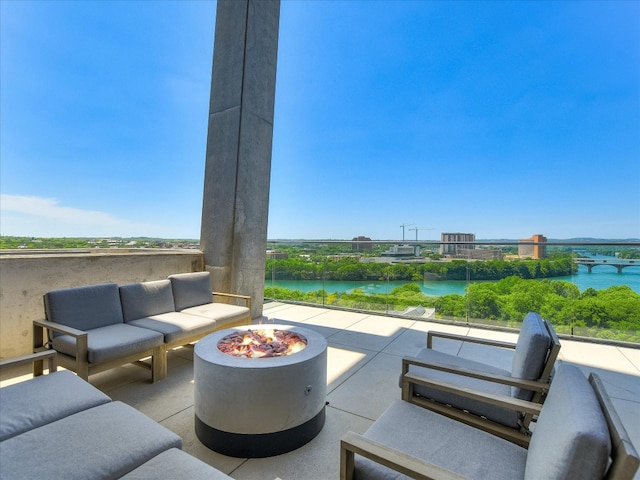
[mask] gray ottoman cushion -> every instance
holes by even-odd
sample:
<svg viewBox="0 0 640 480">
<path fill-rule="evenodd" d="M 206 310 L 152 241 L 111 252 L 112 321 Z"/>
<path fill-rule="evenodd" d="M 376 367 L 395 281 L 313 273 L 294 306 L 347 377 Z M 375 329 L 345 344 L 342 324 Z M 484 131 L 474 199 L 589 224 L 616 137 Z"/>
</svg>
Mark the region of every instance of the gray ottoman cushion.
<svg viewBox="0 0 640 480">
<path fill-rule="evenodd" d="M 163 344 L 164 337 L 161 333 L 127 324 L 121 323 L 94 329 L 88 331 L 88 363 L 97 363 L 145 351 Z M 53 339 L 53 347 L 60 352 L 75 357 L 76 353 L 76 346 L 75 339 L 67 335 L 62 335 Z"/>
<path fill-rule="evenodd" d="M 530 312 L 526 315 L 521 328 L 517 342 L 512 362 L 511 377 L 530 380 L 535 380 L 539 379 L 543 371 L 546 358 L 552 342 L 543 320 L 537 313 Z M 533 395 L 532 391 L 516 387 L 512 387 L 512 397 L 530 401 Z"/>
<path fill-rule="evenodd" d="M 162 453 L 145 463 L 128 474 L 121 479 L 136 480 L 177 479 L 200 480 L 232 480 L 232 478 L 194 457 L 181 450 L 173 448 Z"/>
<path fill-rule="evenodd" d="M 156 331 L 163 334 L 165 343 L 174 345 L 182 339 L 188 337 L 212 332 L 216 327 L 216 321 L 208 318 L 190 315 L 180 312 L 169 312 L 164 314 L 156 315 L 145 318 L 140 318 L 127 323 L 128 324 Z"/>
<path fill-rule="evenodd" d="M 76 413 L 112 401 L 109 397 L 85 381 L 68 371 L 64 370 L 41 376 L 16 384 L 4 387 L 0 391 L 0 442 L 17 435 Z"/>
<path fill-rule="evenodd" d="M 470 426 L 401 400 L 397 400 L 389 407 L 363 436 L 384 444 L 408 454 L 425 460 L 474 479 L 510 480 L 523 478 L 527 453 L 525 449 L 505 440 Z M 356 476 L 357 480 L 396 479 L 408 479 L 387 468 L 356 455 Z"/>
<path fill-rule="evenodd" d="M 212 291 L 209 272 L 196 272 L 192 273 L 175 274 L 168 277 L 171 283 L 176 311 L 180 311 L 187 308 L 212 302 Z"/>
<path fill-rule="evenodd" d="M 14 437 L 0 443 L 0 477 L 10 479 L 46 479 L 53 478 L 69 480 L 76 479 L 113 479 L 121 477 L 166 450 L 172 448 L 181 448 L 183 442 L 177 435 L 134 409 L 120 402 L 112 402 L 86 410 Z"/>
<path fill-rule="evenodd" d="M 459 409 L 467 410 L 473 414 L 485 416 L 489 419 L 510 427 L 517 427 L 520 414 L 512 410 L 454 394 L 426 387 L 416 385 L 414 389 L 415 393 L 434 400 L 440 403 L 452 405 Z M 411 366 L 409 371 L 422 376 L 452 383 L 461 387 L 472 388 L 488 393 L 511 397 L 511 387 L 507 385 L 461 376 L 426 368 Z M 448 354 L 424 347 L 416 356 L 426 361 L 454 367 L 459 367 L 476 370 L 488 373 L 509 376 L 510 372 L 502 369 L 457 356 Z"/>
<path fill-rule="evenodd" d="M 44 297 L 46 316 L 48 320 L 82 330 L 87 330 L 124 322 L 123 318 L 118 289 L 117 285 L 113 283 L 56 290 L 46 293 Z"/>
<path fill-rule="evenodd" d="M 171 282 L 168 280 L 155 281 L 131 284 L 118 287 L 119 290 L 124 320 L 126 322 L 137 319 L 175 311 Z"/>
<path fill-rule="evenodd" d="M 558 367 L 556 374 L 534 430 L 529 448 L 529 453 L 526 468 L 526 479 L 554 479 L 579 480 L 602 479 L 607 467 L 611 451 L 610 436 L 607 424 L 594 391 L 586 378 L 577 367 L 565 364 Z"/>
</svg>

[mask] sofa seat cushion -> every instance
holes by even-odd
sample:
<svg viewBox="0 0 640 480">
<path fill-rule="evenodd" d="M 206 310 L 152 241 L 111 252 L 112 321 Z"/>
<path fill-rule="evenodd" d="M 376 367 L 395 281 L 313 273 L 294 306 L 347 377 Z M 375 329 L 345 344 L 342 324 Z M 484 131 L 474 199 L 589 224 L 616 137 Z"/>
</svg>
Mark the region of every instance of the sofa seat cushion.
<svg viewBox="0 0 640 480">
<path fill-rule="evenodd" d="M 119 289 L 124 321 L 128 322 L 132 320 L 175 311 L 172 289 L 170 281 L 165 279 L 165 280 L 154 281 L 138 283 L 120 286 Z"/>
<path fill-rule="evenodd" d="M 193 307 L 182 310 L 181 313 L 212 319 L 215 319 L 217 329 L 222 329 L 228 326 L 236 325 L 240 323 L 244 320 L 249 324 L 250 311 L 248 307 L 219 303 L 210 303 Z"/>
<path fill-rule="evenodd" d="M 50 374 L 33 378 L 29 380 L 2 388 L 0 392 L 0 442 L 17 435 L 76 413 L 111 401 L 110 397 L 69 371 L 62 370 Z"/>
<path fill-rule="evenodd" d="M 44 294 L 44 300 L 46 316 L 49 321 L 59 323 L 82 331 L 124 322 L 117 283 L 103 284 L 55 290 Z"/>
<path fill-rule="evenodd" d="M 474 414 L 484 416 L 491 420 L 510 427 L 518 427 L 518 422 L 521 414 L 510 409 L 489 404 L 462 396 L 422 386 L 415 385 L 414 392 L 424 397 L 432 399 L 440 403 L 452 405 L 459 409 L 467 410 Z M 511 397 L 511 386 L 448 373 L 421 367 L 411 366 L 409 371 L 422 376 L 452 383 L 465 388 L 471 388 L 494 394 Z M 510 376 L 510 372 L 496 367 L 453 355 L 427 348 L 423 348 L 416 356 L 426 361 L 454 367 L 459 367 L 476 370 L 497 375 Z"/>
<path fill-rule="evenodd" d="M 88 331 L 88 363 L 98 363 L 119 358 L 132 354 L 144 352 L 163 344 L 164 338 L 162 334 L 158 332 L 122 323 L 94 329 Z M 76 353 L 76 343 L 73 337 L 66 335 L 61 335 L 53 339 L 53 347 L 60 352 L 75 357 Z"/>
<path fill-rule="evenodd" d="M 122 479 L 130 480 L 171 479 L 178 479 L 182 478 L 192 480 L 232 480 L 232 478 L 207 464 L 181 450 L 173 448 L 163 452 L 126 475 Z"/>
<path fill-rule="evenodd" d="M 187 314 L 179 312 L 170 312 L 168 313 L 132 320 L 128 324 L 162 333 L 166 344 L 177 345 L 183 339 L 199 335 L 203 335 L 214 331 L 216 327 L 216 320 L 209 318 Z"/>
<path fill-rule="evenodd" d="M 430 462 L 468 477 L 478 479 L 507 480 L 523 478 L 527 454 L 525 449 L 506 440 L 460 422 L 401 400 L 395 400 L 363 436 L 413 456 Z M 374 480 L 379 479 L 405 479 L 409 478 L 383 466 L 356 455 L 356 479 Z"/>
<path fill-rule="evenodd" d="M 542 479 L 588 480 L 604 478 L 611 452 L 611 440 L 608 426 L 593 388 L 580 370 L 572 365 L 562 364 L 558 368 L 549 392 L 534 429 L 531 440 L 526 468 L 526 478 L 531 480 Z"/>
<path fill-rule="evenodd" d="M 182 448 L 182 441 L 179 436 L 124 403 L 111 402 L 78 413 L 14 437 L 0 443 L 0 462 L 3 478 L 22 479 L 46 478 L 73 479 L 112 479 L 121 477 L 169 448 Z"/>
<path fill-rule="evenodd" d="M 180 311 L 190 307 L 212 302 L 212 290 L 210 276 L 210 272 L 195 272 L 189 273 L 175 274 L 168 277 L 171 283 L 175 307 L 176 311 Z"/>
</svg>

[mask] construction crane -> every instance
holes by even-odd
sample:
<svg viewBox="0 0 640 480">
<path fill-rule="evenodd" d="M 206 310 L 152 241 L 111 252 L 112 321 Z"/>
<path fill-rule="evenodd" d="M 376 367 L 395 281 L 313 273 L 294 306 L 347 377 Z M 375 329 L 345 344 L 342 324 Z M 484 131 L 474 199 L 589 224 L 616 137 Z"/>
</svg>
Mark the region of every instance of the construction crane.
<svg viewBox="0 0 640 480">
<path fill-rule="evenodd" d="M 415 231 L 416 233 L 416 239 L 414 240 L 418 241 L 418 231 L 425 230 L 434 230 L 434 228 L 421 228 L 415 227 L 417 228 L 411 228 L 407 230 L 411 231 Z M 404 241 L 404 238 L 403 239 Z"/>
<path fill-rule="evenodd" d="M 405 241 L 405 227 L 410 226 L 415 224 L 401 224 L 400 226 L 402 229 L 403 234 L 402 235 L 402 240 Z"/>
</svg>

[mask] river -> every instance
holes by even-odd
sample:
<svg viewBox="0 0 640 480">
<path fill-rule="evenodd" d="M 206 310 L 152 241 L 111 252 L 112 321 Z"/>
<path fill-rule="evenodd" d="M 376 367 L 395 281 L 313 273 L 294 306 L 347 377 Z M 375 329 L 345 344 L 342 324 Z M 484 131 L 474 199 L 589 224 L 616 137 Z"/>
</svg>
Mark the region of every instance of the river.
<svg viewBox="0 0 640 480">
<path fill-rule="evenodd" d="M 636 292 L 640 294 L 640 266 L 625 267 L 620 274 L 615 267 L 606 265 L 594 267 L 589 274 L 585 266 L 579 265 L 577 274 L 570 276 L 554 277 L 549 280 L 561 280 L 573 283 L 582 291 L 588 288 L 599 290 L 614 286 L 626 285 Z M 419 282 L 396 281 L 382 282 L 358 281 L 322 281 L 266 280 L 265 287 L 279 287 L 306 292 L 324 289 L 327 293 L 348 292 L 357 288 L 361 289 L 366 293 L 389 293 L 392 289 L 405 284 Z M 432 296 L 441 296 L 449 294 L 464 294 L 467 283 L 466 281 L 431 281 L 421 283 L 420 286 L 423 293 Z M 606 258 L 599 255 L 597 258 Z"/>
</svg>

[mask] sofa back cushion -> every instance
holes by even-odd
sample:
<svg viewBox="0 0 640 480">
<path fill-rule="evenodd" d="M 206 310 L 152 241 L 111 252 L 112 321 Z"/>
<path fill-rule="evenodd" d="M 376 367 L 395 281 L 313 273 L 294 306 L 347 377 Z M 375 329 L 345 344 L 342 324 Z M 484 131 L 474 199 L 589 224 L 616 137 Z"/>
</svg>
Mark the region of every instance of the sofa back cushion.
<svg viewBox="0 0 640 480">
<path fill-rule="evenodd" d="M 536 313 L 531 312 L 526 315 L 521 328 L 512 361 L 511 377 L 529 380 L 535 380 L 539 379 L 543 371 L 547 356 L 552 343 L 551 337 L 545 326 L 544 321 L 540 315 Z M 527 400 L 532 399 L 533 392 L 529 390 L 512 387 L 512 397 Z"/>
<path fill-rule="evenodd" d="M 87 330 L 124 322 L 117 284 L 110 283 L 90 286 L 77 287 L 50 291 L 44 295 L 45 312 L 48 320 L 81 330 Z"/>
<path fill-rule="evenodd" d="M 123 314 L 125 322 L 147 317 L 175 311 L 173 295 L 170 280 L 161 280 L 124 285 L 119 287 L 120 296 Z"/>
<path fill-rule="evenodd" d="M 605 418 L 594 390 L 582 372 L 574 365 L 562 364 L 557 370 L 548 395 L 535 427 L 528 450 L 525 472 L 525 479 L 557 479 L 576 480 L 603 479 L 607 468 L 611 451 L 610 433 Z"/>
<path fill-rule="evenodd" d="M 175 274 L 168 277 L 171 283 L 176 311 L 180 311 L 184 309 L 212 302 L 212 291 L 209 272 L 195 272 L 191 273 Z"/>
</svg>

